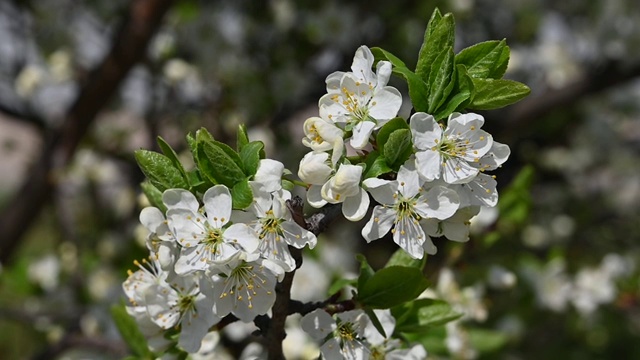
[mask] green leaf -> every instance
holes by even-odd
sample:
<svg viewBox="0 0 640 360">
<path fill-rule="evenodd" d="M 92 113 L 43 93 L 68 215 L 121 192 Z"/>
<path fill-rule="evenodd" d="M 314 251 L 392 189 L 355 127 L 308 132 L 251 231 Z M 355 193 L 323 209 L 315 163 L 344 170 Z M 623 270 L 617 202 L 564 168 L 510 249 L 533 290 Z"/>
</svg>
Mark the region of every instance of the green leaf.
<svg viewBox="0 0 640 360">
<path fill-rule="evenodd" d="M 426 255 L 421 259 L 415 259 L 410 256 L 407 252 L 400 248 L 395 251 L 386 263 L 385 267 L 397 266 L 414 267 L 419 269 L 423 269 L 427 259 Z"/>
<path fill-rule="evenodd" d="M 143 192 L 149 201 L 151 205 L 160 209 L 164 214 L 167 210 L 167 209 L 162 200 L 162 192 L 159 190 L 152 184 L 148 181 L 146 181 L 141 183 L 141 188 Z"/>
<path fill-rule="evenodd" d="M 431 328 L 442 325 L 457 319 L 464 314 L 457 312 L 444 300 L 426 299 L 418 299 L 414 301 L 391 309 L 392 314 L 397 320 L 396 331 L 406 333 L 417 333 L 427 331 Z"/>
<path fill-rule="evenodd" d="M 428 82 L 430 91 L 428 99 L 429 107 L 428 114 L 433 114 L 440 107 L 451 91 L 455 80 L 453 79 L 454 65 L 454 56 L 453 49 L 450 47 L 442 51 L 440 55 L 435 60 L 432 65 Z"/>
<path fill-rule="evenodd" d="M 384 147 L 384 151 L 383 155 L 387 163 L 392 169 L 396 170 L 409 158 L 413 151 L 411 136 L 411 131 L 408 129 L 398 129 L 391 133 Z"/>
<path fill-rule="evenodd" d="M 188 133 L 186 137 L 187 142 L 193 157 L 195 158 L 197 150 L 197 142 L 195 137 L 190 133 Z"/>
<path fill-rule="evenodd" d="M 510 56 L 510 49 L 506 44 L 506 40 L 498 41 L 496 40 L 479 43 L 463 49 L 455 58 L 456 64 L 461 64 L 467 67 L 469 75 L 474 78 L 480 78 L 484 79 L 488 78 L 499 79 L 503 76 L 507 68 Z"/>
<path fill-rule="evenodd" d="M 468 106 L 468 108 L 478 110 L 487 110 L 500 108 L 514 103 L 527 96 L 530 92 L 530 88 L 520 82 L 504 79 L 480 79 L 474 78 L 473 81 L 475 91 L 475 95 L 472 102 Z"/>
<path fill-rule="evenodd" d="M 169 158 L 173 164 L 180 172 L 185 180 L 188 185 L 189 183 L 189 179 L 185 170 L 179 159 L 177 154 L 175 151 L 162 137 L 158 136 L 157 138 L 157 142 L 163 154 Z"/>
<path fill-rule="evenodd" d="M 282 179 L 281 181 L 282 187 L 284 190 L 291 191 L 295 188 L 295 184 L 291 181 L 286 179 Z"/>
<path fill-rule="evenodd" d="M 122 338 L 127 344 L 134 354 L 143 359 L 154 359 L 153 353 L 149 350 L 146 339 L 139 329 L 135 321 L 126 311 L 125 307 L 122 305 L 113 305 L 110 310 L 114 322 L 120 333 Z"/>
<path fill-rule="evenodd" d="M 389 136 L 395 131 L 401 129 L 410 129 L 409 125 L 406 120 L 400 117 L 395 117 L 397 118 L 392 119 L 386 123 L 380 128 L 376 137 L 376 142 L 379 153 L 384 153 L 384 148 L 385 144 L 388 140 Z"/>
<path fill-rule="evenodd" d="M 474 349 L 482 353 L 493 352 L 499 350 L 504 347 L 507 343 L 509 339 L 506 333 L 493 330 L 476 328 L 468 329 L 469 340 Z"/>
<path fill-rule="evenodd" d="M 169 188 L 179 188 L 188 189 L 188 185 L 185 180 L 181 172 L 174 166 L 172 161 L 167 157 L 159 153 L 142 149 L 135 151 L 135 158 L 142 171 L 149 180 L 158 190 L 163 191 Z"/>
<path fill-rule="evenodd" d="M 243 181 L 246 177 L 240 165 L 241 161 L 238 154 L 225 144 L 215 141 L 211 142 L 207 141 L 203 141 L 198 144 L 198 151 L 196 159 L 198 165 L 203 175 L 209 179 L 215 184 L 223 184 L 231 189 L 237 183 Z"/>
<path fill-rule="evenodd" d="M 243 181 L 237 183 L 231 188 L 232 202 L 232 207 L 235 209 L 245 209 L 251 205 L 253 201 L 253 193 L 251 188 L 248 182 L 248 179 L 244 179 Z"/>
<path fill-rule="evenodd" d="M 360 272 L 359 276 L 357 280 L 357 288 L 359 292 L 363 287 L 374 274 L 374 271 L 368 263 L 365 256 L 361 254 L 356 254 L 356 258 L 360 263 Z"/>
<path fill-rule="evenodd" d="M 371 151 L 367 156 L 365 160 L 366 168 L 364 178 L 370 178 L 377 177 L 380 175 L 388 173 L 393 171 L 387 164 L 385 158 L 376 151 Z"/>
<path fill-rule="evenodd" d="M 420 50 L 415 73 L 424 81 L 428 81 L 432 65 L 443 49 L 454 48 L 455 32 L 455 21 L 453 16 L 450 12 L 441 17 L 435 10 L 425 32 L 423 43 Z"/>
<path fill-rule="evenodd" d="M 380 48 L 371 48 L 375 58 L 379 60 L 389 60 L 393 65 L 393 73 L 404 78 L 408 85 L 409 93 L 411 100 L 415 110 L 426 112 L 428 109 L 428 97 L 429 91 L 427 83 L 422 78 L 412 71 L 408 69 L 402 61 L 387 51 Z"/>
<path fill-rule="evenodd" d="M 423 275 L 421 270 L 413 267 L 393 266 L 384 268 L 377 272 L 366 281 L 361 288 L 359 285 L 358 299 L 361 304 L 373 308 L 386 309 L 414 299 L 428 287 L 428 281 Z"/>
<path fill-rule="evenodd" d="M 447 118 L 452 112 L 463 110 L 466 105 L 470 102 L 473 96 L 473 91 L 474 91 L 472 78 L 467 73 L 464 65 L 456 65 L 456 68 L 454 72 L 455 86 L 451 93 L 453 95 L 445 102 L 445 106 L 441 107 L 434 116 L 436 120 Z"/>
<path fill-rule="evenodd" d="M 206 142 L 211 142 L 215 141 L 214 138 L 209 132 L 206 128 L 203 127 L 196 131 L 196 141 L 197 143 Z"/>
<path fill-rule="evenodd" d="M 246 127 L 244 124 L 240 124 L 238 128 L 236 146 L 238 153 L 239 151 L 240 153 L 244 146 L 248 144 L 249 140 Z"/>
<path fill-rule="evenodd" d="M 339 291 L 346 286 L 354 286 L 354 288 L 357 284 L 357 279 L 352 279 L 340 278 L 338 279 L 332 283 L 328 290 L 328 294 L 329 296 L 333 295 Z"/>
<path fill-rule="evenodd" d="M 264 148 L 264 143 L 261 141 L 253 141 L 244 145 L 241 150 L 239 155 L 241 160 L 243 170 L 246 176 L 252 176 L 256 174 L 260 161 L 260 153 Z"/>
</svg>

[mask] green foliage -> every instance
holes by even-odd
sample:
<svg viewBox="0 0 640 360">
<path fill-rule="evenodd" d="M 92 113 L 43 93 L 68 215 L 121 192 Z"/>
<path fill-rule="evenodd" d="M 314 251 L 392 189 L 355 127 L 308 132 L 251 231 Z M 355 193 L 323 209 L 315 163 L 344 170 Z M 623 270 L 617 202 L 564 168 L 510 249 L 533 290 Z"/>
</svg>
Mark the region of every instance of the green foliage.
<svg viewBox="0 0 640 360">
<path fill-rule="evenodd" d="M 494 40 L 476 44 L 464 49 L 456 55 L 455 60 L 457 64 L 465 65 L 468 70 L 468 74 L 473 78 L 488 79 L 500 79 L 505 74 L 510 56 L 510 50 L 506 43 L 506 39 L 500 41 Z"/>
<path fill-rule="evenodd" d="M 175 151 L 162 137 L 158 136 L 157 142 L 161 150 L 166 157 L 170 159 L 175 168 L 179 170 L 182 176 L 189 185 L 189 179 L 185 170 L 179 159 L 177 154 Z"/>
<path fill-rule="evenodd" d="M 514 103 L 529 95 L 530 89 L 525 85 L 515 81 L 504 79 L 480 79 L 474 78 L 473 81 L 475 91 L 475 95 L 472 102 L 468 106 L 470 109 L 483 110 L 497 109 Z"/>
<path fill-rule="evenodd" d="M 141 188 L 143 192 L 149 201 L 152 206 L 159 208 L 162 212 L 166 212 L 166 208 L 162 200 L 162 192 L 151 183 L 149 181 L 145 181 L 141 183 Z"/>
<path fill-rule="evenodd" d="M 366 170 L 365 171 L 364 178 L 370 178 L 377 177 L 383 174 L 389 173 L 393 171 L 387 164 L 384 156 L 380 156 L 380 153 L 377 151 L 373 151 L 366 155 L 368 156 L 365 159 Z"/>
<path fill-rule="evenodd" d="M 156 152 L 155 152 L 142 149 L 135 151 L 135 158 L 141 170 L 149 180 L 158 190 L 163 191 L 170 188 L 179 188 L 188 189 L 186 178 L 180 170 L 174 165 L 172 160 L 166 156 Z"/>
<path fill-rule="evenodd" d="M 156 358 L 153 353 L 149 350 L 146 339 L 139 329 L 136 322 L 126 311 L 124 305 L 113 305 L 111 308 L 111 316 L 123 339 L 127 344 L 131 350 L 136 356 L 137 359 L 154 359 Z"/>
<path fill-rule="evenodd" d="M 393 169 L 397 171 L 401 165 L 405 163 L 413 152 L 411 133 L 409 129 L 398 129 L 391 133 L 389 137 L 383 152 L 386 163 Z"/>
<path fill-rule="evenodd" d="M 203 141 L 198 143 L 196 162 L 205 177 L 215 184 L 222 184 L 231 188 L 237 183 L 245 179 L 245 175 L 242 169 L 242 163 L 239 155 L 232 149 L 226 145 L 215 141 Z"/>
<path fill-rule="evenodd" d="M 419 333 L 427 331 L 431 328 L 445 324 L 459 318 L 464 314 L 457 312 L 445 301 L 433 299 L 418 299 L 414 301 L 391 308 L 392 315 L 396 318 L 396 331 L 404 333 Z"/>
<path fill-rule="evenodd" d="M 394 252 L 385 265 L 385 267 L 397 266 L 414 267 L 419 269 L 423 269 L 426 264 L 427 258 L 426 254 L 422 259 L 415 259 L 410 256 L 407 252 L 400 248 Z"/>
<path fill-rule="evenodd" d="M 364 281 L 358 283 L 358 299 L 359 303 L 366 307 L 385 309 L 401 304 L 414 299 L 428 287 L 429 283 L 423 275 L 421 270 L 414 267 L 392 266 L 381 269 Z"/>
<path fill-rule="evenodd" d="M 264 143 L 260 141 L 253 141 L 248 143 L 243 146 L 239 153 L 241 161 L 243 173 L 247 176 L 252 176 L 256 174 L 261 159 L 261 155 L 264 151 Z"/>
<path fill-rule="evenodd" d="M 237 135 L 236 147 L 238 152 L 242 151 L 243 147 L 249 143 L 249 140 L 246 127 L 244 124 L 240 124 L 238 128 Z"/>
<path fill-rule="evenodd" d="M 248 178 L 236 183 L 230 190 L 232 198 L 232 205 L 234 209 L 244 209 L 250 206 L 253 201 L 253 193 L 251 188 L 248 182 Z"/>
</svg>

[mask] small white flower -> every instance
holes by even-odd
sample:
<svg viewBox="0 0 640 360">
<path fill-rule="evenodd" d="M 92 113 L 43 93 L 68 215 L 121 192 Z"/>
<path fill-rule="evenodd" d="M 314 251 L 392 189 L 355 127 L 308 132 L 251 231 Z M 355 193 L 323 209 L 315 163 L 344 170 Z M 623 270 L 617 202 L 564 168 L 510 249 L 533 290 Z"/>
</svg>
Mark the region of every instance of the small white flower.
<svg viewBox="0 0 640 360">
<path fill-rule="evenodd" d="M 418 173 L 414 170 L 403 165 L 400 169 L 396 180 L 391 181 L 374 178 L 365 179 L 364 184 L 379 204 L 375 207 L 371 218 L 362 230 L 362 236 L 369 242 L 381 238 L 391 229 L 394 241 L 410 255 L 414 258 L 422 258 L 425 250 L 429 254 L 435 254 L 437 250 L 420 225 L 420 220 L 427 218 L 445 219 L 453 215 L 459 206 L 459 200 L 456 192 L 441 186 L 436 186 L 426 191 L 420 187 L 420 181 Z"/>
<path fill-rule="evenodd" d="M 180 327 L 180 335 L 178 343 L 184 350 L 190 353 L 197 352 L 200 348 L 202 340 L 208 332 L 210 327 L 220 321 L 221 317 L 213 313 L 214 299 L 206 296 L 200 292 L 198 280 L 195 276 L 183 276 L 181 277 L 174 277 L 170 284 L 166 283 L 160 283 L 147 289 L 145 299 L 147 310 L 153 322 L 165 330 L 174 327 Z"/>
<path fill-rule="evenodd" d="M 303 145 L 308 147 L 316 151 L 324 151 L 331 150 L 336 139 L 342 139 L 344 132 L 332 122 L 318 117 L 311 117 L 305 121 L 303 125 L 305 136 L 302 140 Z"/>
<path fill-rule="evenodd" d="M 275 294 L 276 276 L 280 275 L 273 272 L 274 267 L 267 260 L 259 258 L 258 254 L 239 253 L 227 263 L 216 267 L 217 273 L 201 280 L 202 290 L 208 297 L 214 301 L 214 312 L 222 318 L 231 312 L 243 322 L 250 322 L 258 315 L 264 315 L 270 310 L 275 301 Z"/>
<path fill-rule="evenodd" d="M 446 182 L 450 184 L 457 184 L 470 182 L 481 170 L 476 165 L 480 163 L 481 158 L 489 152 L 493 144 L 491 135 L 480 129 L 484 122 L 483 117 L 474 113 L 464 114 L 454 113 L 450 115 L 447 128 L 443 131 L 439 124 L 435 121 L 434 117 L 425 113 L 419 112 L 411 116 L 410 123 L 414 145 L 416 149 L 416 166 L 421 175 L 429 181 L 442 178 Z"/>
<path fill-rule="evenodd" d="M 368 143 L 372 132 L 397 115 L 402 103 L 402 97 L 398 90 L 390 86 L 386 86 L 391 72 L 391 63 L 384 61 L 379 61 L 375 74 L 371 71 L 374 60 L 373 54 L 365 45 L 357 50 L 352 67 L 352 72 L 345 73 L 339 72 L 331 74 L 327 79 L 327 87 L 328 93 L 319 100 L 320 116 L 335 123 L 342 124 L 346 131 L 354 131 L 350 143 L 354 149 L 363 149 Z"/>
<path fill-rule="evenodd" d="M 230 193 L 227 187 L 223 185 L 216 185 L 206 191 L 203 197 L 205 215 L 199 211 L 199 204 L 195 196 L 186 190 L 178 189 L 171 189 L 164 191 L 163 200 L 168 209 L 167 214 L 169 228 L 182 248 L 180 255 L 175 265 L 175 273 L 182 274 L 205 270 L 212 264 L 225 262 L 242 249 L 248 252 L 254 252 L 258 246 L 255 234 L 246 224 L 234 224 L 228 227 L 224 227 L 229 221 L 232 209 L 232 201 Z"/>
<path fill-rule="evenodd" d="M 298 173 L 299 178 L 306 183 L 313 185 L 323 185 L 331 176 L 333 172 L 333 168 L 329 160 L 329 153 L 317 151 L 313 151 L 306 154 L 300 162 Z"/>
<path fill-rule="evenodd" d="M 334 176 L 329 179 L 322 187 L 320 192 L 322 199 L 329 203 L 335 204 L 342 203 L 342 210 L 344 217 L 351 221 L 359 221 L 366 215 L 370 202 L 369 196 L 360 185 L 363 169 L 363 167 L 358 165 L 341 164 Z"/>
<path fill-rule="evenodd" d="M 269 259 L 279 265 L 287 272 L 293 271 L 296 267 L 295 261 L 291 255 L 288 246 L 293 246 L 300 249 L 308 245 L 311 248 L 315 247 L 317 239 L 314 234 L 298 225 L 292 218 L 291 214 L 286 205 L 285 201 L 288 196 L 283 196 L 277 192 L 272 194 L 268 193 L 260 193 L 256 192 L 254 195 L 254 204 L 248 209 L 254 214 L 257 219 L 252 221 L 247 225 L 253 229 L 256 240 L 259 244 L 258 251 L 265 258 Z"/>
<path fill-rule="evenodd" d="M 320 349 L 323 358 L 328 359 L 354 359 L 359 360 L 369 359 L 370 353 L 368 346 L 364 338 L 364 332 L 369 320 L 363 310 L 353 310 L 335 314 L 334 317 L 322 309 L 317 309 L 304 316 L 301 320 L 301 328 L 316 340 L 324 342 Z"/>
<path fill-rule="evenodd" d="M 166 271 L 175 263 L 175 259 L 178 257 L 179 251 L 175 238 L 169 229 L 168 224 L 163 213 L 158 208 L 152 207 L 145 207 L 140 213 L 139 218 L 141 223 L 149 232 L 145 242 L 147 247 Z"/>
</svg>

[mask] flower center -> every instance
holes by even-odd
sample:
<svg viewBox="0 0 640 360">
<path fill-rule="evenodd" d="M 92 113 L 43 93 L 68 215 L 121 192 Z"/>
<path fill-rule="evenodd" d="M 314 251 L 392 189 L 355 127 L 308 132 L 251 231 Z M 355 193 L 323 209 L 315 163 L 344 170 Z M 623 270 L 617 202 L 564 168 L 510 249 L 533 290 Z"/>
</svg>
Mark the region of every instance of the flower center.
<svg viewBox="0 0 640 360">
<path fill-rule="evenodd" d="M 262 226 L 259 236 L 260 239 L 269 238 L 273 238 L 277 241 L 281 240 L 283 233 L 282 229 L 280 225 L 281 220 L 275 216 L 273 210 L 269 210 L 266 212 L 266 216 L 260 219 Z"/>
<path fill-rule="evenodd" d="M 356 339 L 357 335 L 355 330 L 353 324 L 349 322 L 344 322 L 339 325 L 337 331 L 336 329 L 336 334 L 340 339 L 341 345 L 345 342 L 352 342 Z"/>
<path fill-rule="evenodd" d="M 184 296 L 181 296 L 178 301 L 176 305 L 178 308 L 180 313 L 184 314 L 185 312 L 190 311 L 196 311 L 195 306 L 195 295 L 188 295 Z"/>
</svg>

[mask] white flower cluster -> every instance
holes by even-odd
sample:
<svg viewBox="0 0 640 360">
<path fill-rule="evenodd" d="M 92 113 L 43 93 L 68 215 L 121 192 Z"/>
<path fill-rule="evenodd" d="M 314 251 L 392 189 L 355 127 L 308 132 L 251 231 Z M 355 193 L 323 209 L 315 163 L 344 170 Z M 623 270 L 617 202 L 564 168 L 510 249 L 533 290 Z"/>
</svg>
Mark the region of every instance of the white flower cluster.
<svg viewBox="0 0 640 360">
<path fill-rule="evenodd" d="M 147 207 L 141 211 L 140 220 L 149 231 L 147 246 L 151 252 L 150 261 L 136 262 L 140 270 L 130 273 L 123 286 L 130 303 L 127 310 L 137 321 L 144 333 L 151 338 L 150 345 L 154 345 L 154 335 L 159 342 L 156 346 L 162 345 L 162 334 L 166 329 L 180 328 L 179 345 L 190 354 L 199 350 L 202 340 L 212 326 L 230 313 L 244 322 L 250 322 L 258 315 L 265 315 L 275 303 L 275 284 L 283 278 L 285 272 L 293 271 L 297 266 L 287 246 L 314 248 L 317 237 L 294 222 L 285 202 L 292 195 L 280 186 L 284 167 L 280 162 L 269 159 L 262 159 L 251 186 L 255 199 L 246 212 L 232 211 L 232 198 L 230 190 L 225 185 L 214 185 L 202 195 L 202 205 L 193 193 L 182 189 L 168 189 L 163 194 L 163 202 L 167 209 L 166 214 L 156 207 Z"/>
<path fill-rule="evenodd" d="M 384 179 L 375 177 L 365 178 L 365 162 L 353 163 L 345 155 L 349 149 L 363 158 L 378 146 L 373 139 L 373 133 L 398 115 L 403 100 L 397 89 L 387 85 L 392 67 L 389 61 L 380 61 L 373 73 L 374 56 L 366 46 L 357 49 L 350 72 L 336 72 L 326 77 L 327 93 L 319 101 L 319 117 L 308 118 L 304 125 L 305 137 L 301 142 L 312 150 L 301 159 L 298 176 L 308 184 L 307 199 L 311 206 L 319 208 L 329 204 L 342 204 L 343 215 L 350 221 L 360 221 L 366 214 L 370 205 L 369 192 L 379 204 L 374 208 L 372 216 L 362 230 L 362 235 L 368 242 L 381 238 L 391 231 L 394 241 L 414 258 L 422 258 L 424 253 L 435 254 L 437 250 L 430 237 L 444 236 L 451 240 L 463 242 L 469 239 L 469 220 L 478 213 L 480 206 L 495 207 L 498 198 L 495 178 L 484 173 L 499 167 L 511 154 L 508 146 L 494 141 L 491 135 L 481 129 L 485 119 L 479 115 L 454 113 L 448 119 L 446 128 L 431 115 L 421 112 L 414 113 L 408 121 L 413 145 L 412 155 L 398 170 L 397 175 L 391 174 Z"/>
<path fill-rule="evenodd" d="M 355 360 L 378 359 L 399 359 L 418 360 L 425 359 L 427 354 L 422 344 L 417 344 L 409 348 L 400 348 L 400 340 L 389 338 L 395 329 L 396 321 L 389 310 L 373 310 L 387 336 L 383 336 L 376 328 L 364 311 L 360 309 L 347 311 L 332 315 L 321 309 L 316 309 L 303 317 L 301 321 L 302 329 L 308 333 L 315 339 L 323 342 L 320 351 L 324 359 L 351 359 Z"/>
</svg>

